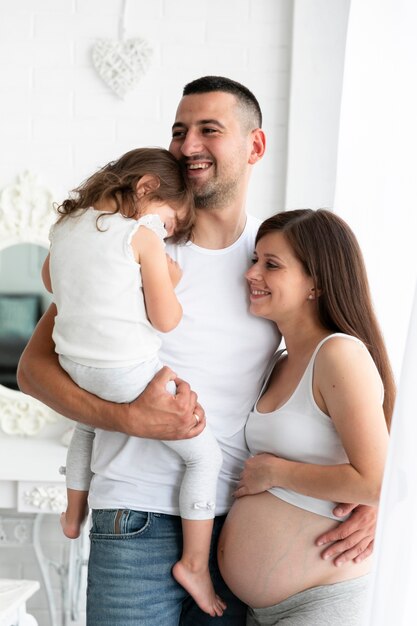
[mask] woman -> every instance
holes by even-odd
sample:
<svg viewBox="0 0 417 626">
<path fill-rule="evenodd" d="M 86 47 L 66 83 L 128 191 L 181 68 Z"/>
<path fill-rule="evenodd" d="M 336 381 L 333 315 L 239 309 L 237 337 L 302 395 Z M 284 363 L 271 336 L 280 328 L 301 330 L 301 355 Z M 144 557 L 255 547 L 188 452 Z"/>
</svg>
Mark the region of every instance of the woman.
<svg viewBox="0 0 417 626">
<path fill-rule="evenodd" d="M 394 400 L 394 383 L 384 343 L 372 308 L 363 260 L 355 237 L 344 221 L 329 211 L 298 210 L 281 213 L 265 221 L 258 231 L 253 265 L 246 275 L 249 284 L 251 313 L 275 321 L 285 341 L 286 350 L 277 352 L 267 375 L 266 381 L 246 427 L 247 444 L 252 455 L 246 464 L 235 494 L 236 500 L 226 521 L 219 546 L 219 560 L 223 577 L 234 593 L 250 606 L 247 625 L 279 624 L 285 618 L 285 626 L 325 624 L 352 626 L 361 624 L 370 560 L 336 569 L 331 562 L 321 560 L 314 538 L 338 524 L 332 512 L 336 502 L 377 505 L 388 442 L 388 427 Z"/>
</svg>

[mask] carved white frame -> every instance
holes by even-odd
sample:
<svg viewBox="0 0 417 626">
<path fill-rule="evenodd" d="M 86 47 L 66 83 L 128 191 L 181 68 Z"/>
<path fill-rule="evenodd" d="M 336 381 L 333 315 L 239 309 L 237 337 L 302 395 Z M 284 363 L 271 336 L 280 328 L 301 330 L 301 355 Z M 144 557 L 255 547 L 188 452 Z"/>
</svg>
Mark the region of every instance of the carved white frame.
<svg viewBox="0 0 417 626">
<path fill-rule="evenodd" d="M 53 194 L 47 187 L 40 185 L 35 174 L 27 171 L 17 177 L 17 182 L 4 188 L 0 193 L 0 251 L 13 245 L 24 243 L 31 243 L 49 248 L 49 230 L 55 219 L 53 208 Z M 57 422 L 59 415 L 41 403 L 27 395 L 0 385 L 0 430 L 9 435 L 20 435 L 33 436 L 39 433 L 46 424 Z"/>
</svg>

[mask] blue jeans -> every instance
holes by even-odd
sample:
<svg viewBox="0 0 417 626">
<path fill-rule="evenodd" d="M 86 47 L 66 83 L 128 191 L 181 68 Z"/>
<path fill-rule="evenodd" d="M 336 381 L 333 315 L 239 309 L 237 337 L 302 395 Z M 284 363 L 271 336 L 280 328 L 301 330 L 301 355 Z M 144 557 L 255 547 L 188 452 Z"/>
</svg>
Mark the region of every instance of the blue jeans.
<svg viewBox="0 0 417 626">
<path fill-rule="evenodd" d="M 217 564 L 217 542 L 225 517 L 215 518 L 210 558 L 210 570 L 215 590 L 228 605 L 223 617 L 212 618 L 200 610 L 193 600 L 171 575 L 171 568 L 181 555 L 182 545 L 181 519 L 176 516 L 128 510 L 94 510 L 90 536 L 91 544 L 88 573 L 87 600 L 87 626 L 203 626 L 213 624 L 225 626 L 244 626 L 246 622 L 246 607 L 229 590 L 221 577 Z"/>
</svg>

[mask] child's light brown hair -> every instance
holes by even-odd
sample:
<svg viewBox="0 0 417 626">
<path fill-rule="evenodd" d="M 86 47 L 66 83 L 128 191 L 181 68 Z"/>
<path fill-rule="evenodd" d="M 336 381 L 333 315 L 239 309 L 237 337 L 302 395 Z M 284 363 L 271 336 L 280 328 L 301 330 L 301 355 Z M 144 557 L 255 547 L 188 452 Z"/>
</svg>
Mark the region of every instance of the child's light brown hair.
<svg viewBox="0 0 417 626">
<path fill-rule="evenodd" d="M 155 189 L 146 194 L 146 198 L 141 198 L 142 202 L 160 201 L 168 204 L 175 209 L 186 208 L 185 217 L 178 221 L 177 227 L 172 239 L 176 241 L 186 241 L 190 239 L 195 215 L 193 194 L 183 169 L 175 157 L 167 150 L 160 148 L 140 148 L 129 151 L 117 160 L 109 163 L 91 176 L 79 186 L 73 190 L 70 197 L 57 207 L 61 220 L 78 210 L 90 208 L 102 200 L 113 200 L 115 207 L 113 213 L 119 213 L 128 218 L 137 217 L 137 203 L 136 186 L 139 180 L 146 174 L 154 176 L 158 183 Z M 105 216 L 101 213 L 98 219 Z"/>
</svg>

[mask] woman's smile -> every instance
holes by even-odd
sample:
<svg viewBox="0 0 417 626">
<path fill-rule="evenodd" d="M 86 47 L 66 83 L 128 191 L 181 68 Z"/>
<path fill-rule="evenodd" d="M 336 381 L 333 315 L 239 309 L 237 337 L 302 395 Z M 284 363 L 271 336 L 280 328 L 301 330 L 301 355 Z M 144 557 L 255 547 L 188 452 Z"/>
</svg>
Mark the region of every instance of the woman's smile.
<svg viewBox="0 0 417 626">
<path fill-rule="evenodd" d="M 269 291 L 264 290 L 255 288 L 250 286 L 250 300 L 253 301 L 266 297 L 271 295 L 271 292 Z"/>
</svg>

